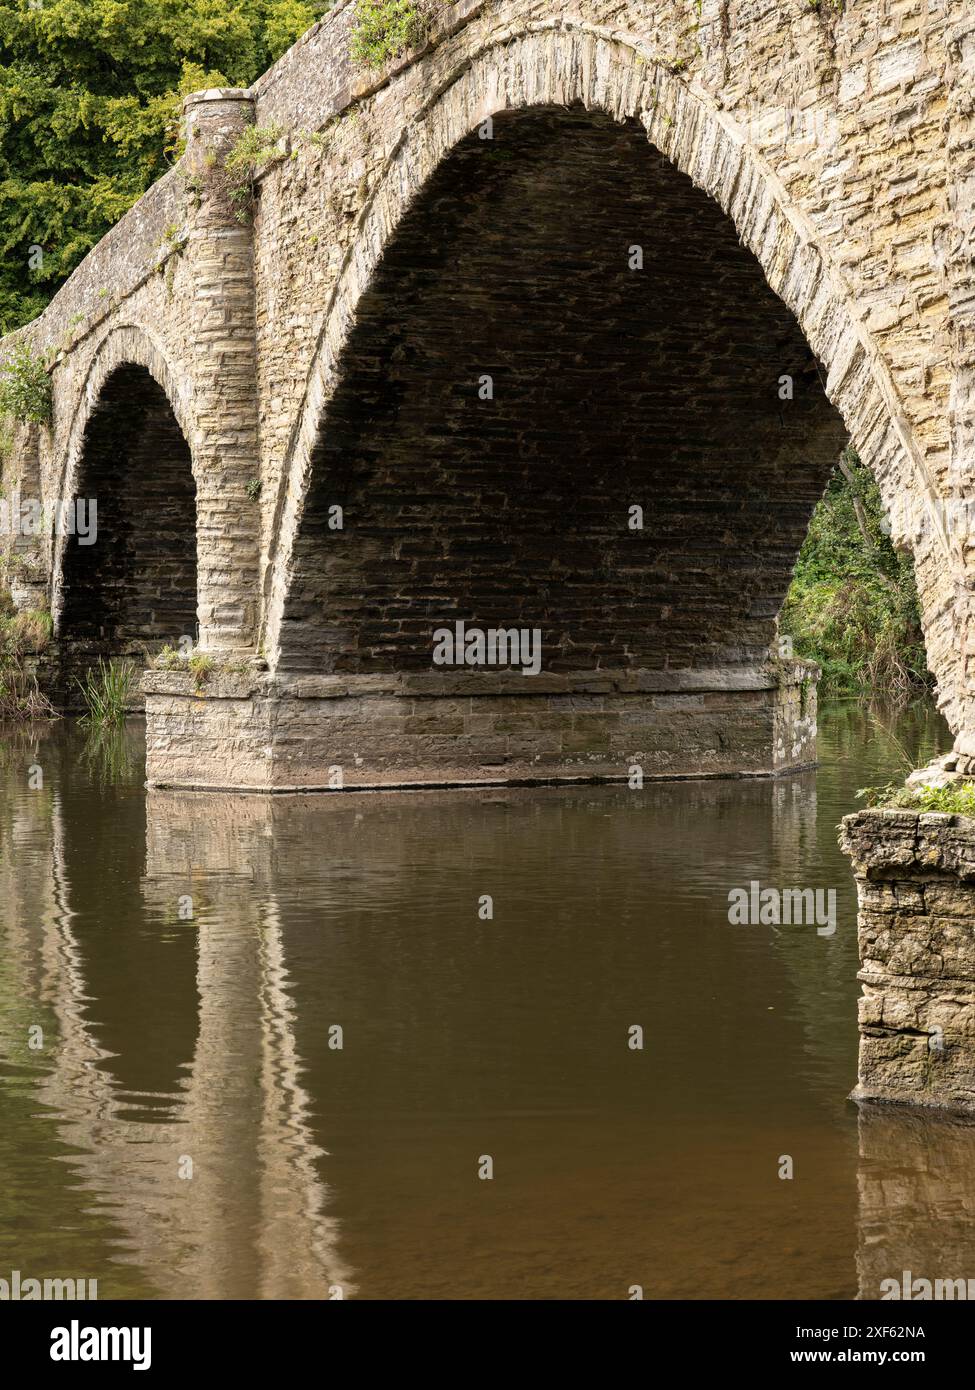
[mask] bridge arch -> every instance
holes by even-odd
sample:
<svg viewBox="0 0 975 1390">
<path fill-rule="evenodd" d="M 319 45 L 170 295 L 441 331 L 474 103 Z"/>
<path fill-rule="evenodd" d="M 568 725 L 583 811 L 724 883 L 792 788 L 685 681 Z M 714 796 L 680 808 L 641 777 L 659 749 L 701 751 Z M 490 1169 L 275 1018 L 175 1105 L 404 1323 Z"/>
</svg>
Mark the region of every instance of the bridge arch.
<svg viewBox="0 0 975 1390">
<path fill-rule="evenodd" d="M 52 573 L 52 617 L 67 667 L 84 666 L 99 656 L 138 655 L 197 632 L 198 589 L 196 472 L 192 452 L 194 433 L 192 394 L 173 370 L 156 337 L 140 325 L 125 324 L 107 332 L 93 355 L 69 425 L 55 496 L 72 505 L 88 536 L 77 524 L 59 527 L 54 539 Z"/>
<path fill-rule="evenodd" d="M 959 727 L 958 648 L 953 628 L 952 601 L 959 562 L 942 526 L 937 489 L 903 415 L 888 367 L 857 311 L 848 286 L 770 166 L 748 142 L 745 132 L 702 90 L 666 69 L 641 42 L 621 33 L 581 22 L 558 19 L 526 26 L 486 44 L 443 81 L 404 130 L 358 219 L 357 231 L 328 305 L 276 499 L 264 590 L 263 645 L 273 669 L 289 660 L 283 637 L 290 596 L 302 581 L 298 551 L 314 477 L 334 425 L 353 331 L 407 214 L 422 203 L 439 168 L 491 117 L 498 120 L 514 113 L 572 108 L 642 126 L 650 146 L 719 208 L 755 259 L 768 286 L 794 318 L 809 348 L 825 369 L 824 394 L 843 421 L 860 454 L 876 475 L 893 524 L 895 542 L 913 550 L 925 622 L 929 662 L 939 681 L 939 699 L 952 726 Z"/>
</svg>

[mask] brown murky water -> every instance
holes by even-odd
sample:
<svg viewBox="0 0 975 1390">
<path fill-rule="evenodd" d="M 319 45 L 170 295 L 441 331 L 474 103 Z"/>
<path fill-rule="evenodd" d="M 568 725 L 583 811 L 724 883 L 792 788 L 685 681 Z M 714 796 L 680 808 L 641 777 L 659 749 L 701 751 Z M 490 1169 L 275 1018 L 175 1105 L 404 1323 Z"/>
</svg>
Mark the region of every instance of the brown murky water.
<svg viewBox="0 0 975 1390">
<path fill-rule="evenodd" d="M 861 785 L 886 780 L 900 756 L 854 703 L 823 710 L 820 770 L 785 782 L 688 782 L 657 786 L 276 799 L 145 794 L 138 723 L 113 745 L 93 746 L 67 721 L 34 734 L 5 730 L 0 805 L 0 1276 L 97 1278 L 99 1297 L 264 1297 L 623 1298 L 638 1284 L 646 1297 L 876 1298 L 883 1276 L 975 1277 L 975 1128 L 933 1116 L 856 1108 L 845 1099 L 856 1075 L 855 890 L 834 829 Z M 837 930 L 729 925 L 728 891 L 750 883 L 837 890 Z M 890 722 L 911 753 L 922 757 L 949 743 L 939 719 L 923 708 Z M 794 1179 L 779 1179 L 780 1156 L 792 1156 Z M 628 1046 L 631 1026 L 644 1029 L 643 1050 Z M 478 916 L 482 895 L 493 898 L 493 919 Z"/>
</svg>

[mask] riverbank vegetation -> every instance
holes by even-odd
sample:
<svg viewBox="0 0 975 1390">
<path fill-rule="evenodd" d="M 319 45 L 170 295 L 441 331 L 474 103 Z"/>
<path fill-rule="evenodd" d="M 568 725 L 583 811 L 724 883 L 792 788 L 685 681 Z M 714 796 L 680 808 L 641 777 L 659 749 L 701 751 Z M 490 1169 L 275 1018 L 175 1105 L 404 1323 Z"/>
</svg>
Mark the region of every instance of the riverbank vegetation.
<svg viewBox="0 0 975 1390">
<path fill-rule="evenodd" d="M 33 668 L 37 655 L 44 650 L 50 638 L 52 628 L 50 614 L 44 611 L 15 612 L 10 597 L 0 581 L 0 720 L 26 720 L 50 717 L 54 712 L 48 700 L 40 691 Z"/>
<path fill-rule="evenodd" d="M 782 633 L 792 636 L 795 654 L 815 661 L 823 668 L 821 695 L 839 695 L 867 692 L 903 698 L 930 689 L 933 682 L 927 668 L 918 600 L 911 556 L 896 552 L 891 542 L 877 484 L 851 447 L 846 449 L 820 503 L 818 503 L 788 591 L 780 625 Z"/>
</svg>

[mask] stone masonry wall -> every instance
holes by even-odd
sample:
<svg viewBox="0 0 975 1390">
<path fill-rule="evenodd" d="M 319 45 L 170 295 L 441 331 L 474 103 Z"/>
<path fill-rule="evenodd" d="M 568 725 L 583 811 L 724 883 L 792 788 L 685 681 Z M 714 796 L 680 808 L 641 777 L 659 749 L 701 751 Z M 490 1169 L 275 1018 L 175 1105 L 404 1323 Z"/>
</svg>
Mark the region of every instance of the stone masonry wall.
<svg viewBox="0 0 975 1390">
<path fill-rule="evenodd" d="M 944 261 L 964 206 L 952 208 L 953 173 L 944 150 L 945 96 L 959 76 L 969 23 L 961 4 L 859 4 L 844 15 L 762 4 L 650 4 L 502 5 L 467 3 L 442 13 L 443 35 L 430 51 L 376 75 L 350 66 L 346 48 L 353 7 L 341 6 L 257 84 L 257 119 L 296 134 L 291 154 L 262 179 L 257 235 L 265 477 L 265 596 L 268 651 L 276 650 L 275 612 L 290 581 L 288 555 L 321 419 L 344 347 L 343 315 L 352 312 L 392 227 L 447 148 L 489 112 L 536 101 L 577 99 L 621 113 L 648 104 L 649 138 L 723 204 L 833 375 L 827 386 L 864 458 L 879 474 L 899 542 L 913 544 L 932 660 L 949 720 L 955 725 L 959 653 L 953 622 L 960 554 L 946 543 L 936 505 L 949 484 L 949 403 L 954 331 L 946 312 Z M 319 373 L 306 374 L 296 340 L 327 360 Z M 783 137 L 783 125 L 798 114 L 796 138 Z M 321 168 L 343 170 L 338 185 L 323 178 Z M 313 143 L 296 137 L 308 128 L 321 132 Z M 640 51 L 631 64 L 626 56 L 631 38 Z M 346 117 L 320 123 L 323 111 Z"/>
<path fill-rule="evenodd" d="M 860 812 L 843 819 L 841 845 L 851 858 L 858 888 L 861 998 L 859 1078 L 855 1098 L 941 1106 L 975 1113 L 975 822 L 964 817 L 890 809 Z"/>
<path fill-rule="evenodd" d="M 195 532 L 196 500 L 189 450 L 162 390 L 143 367 L 120 368 L 106 387 L 89 422 L 84 453 L 85 469 L 79 488 L 82 497 L 99 499 L 96 543 L 85 545 L 77 534 L 69 538 L 65 556 L 63 586 L 63 619 L 67 645 L 88 645 L 107 654 L 125 646 L 166 642 L 179 632 L 195 637 L 197 588 Z"/>
<path fill-rule="evenodd" d="M 433 631 L 444 622 L 540 629 L 545 671 L 683 668 L 765 660 L 795 558 L 814 507 L 845 440 L 842 423 L 824 397 L 815 362 L 797 327 L 716 207 L 650 148 L 642 127 L 578 113 L 545 111 L 498 118 L 490 141 L 471 136 L 445 161 L 400 227 L 359 310 L 339 385 L 316 451 L 282 632 L 279 669 L 310 671 L 430 670 Z M 633 246 L 641 249 L 643 269 L 629 266 Z M 342 529 L 330 525 L 334 506 L 343 507 Z M 633 505 L 642 510 L 640 529 L 630 527 Z M 783 372 L 791 384 L 791 399 L 781 400 Z"/>
</svg>

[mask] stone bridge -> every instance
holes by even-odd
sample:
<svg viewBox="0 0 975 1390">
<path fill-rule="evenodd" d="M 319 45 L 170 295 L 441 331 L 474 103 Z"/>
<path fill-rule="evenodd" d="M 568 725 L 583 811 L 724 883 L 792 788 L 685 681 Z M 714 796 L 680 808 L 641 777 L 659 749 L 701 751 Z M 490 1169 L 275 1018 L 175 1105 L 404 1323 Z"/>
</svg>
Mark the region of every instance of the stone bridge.
<svg viewBox="0 0 975 1390">
<path fill-rule="evenodd" d="M 150 783 L 268 790 L 556 778 L 787 771 L 815 757 L 815 673 L 781 649 L 776 620 L 813 507 L 848 439 L 878 479 L 896 544 L 913 554 L 937 696 L 964 758 L 975 753 L 972 474 L 975 404 L 975 14 L 967 0 L 787 0 L 467 0 L 432 7 L 426 40 L 377 70 L 352 59 L 355 4 L 341 2 L 248 90 L 209 90 L 187 98 L 185 154 L 86 258 L 40 318 L 1 344 L 51 355 L 51 426 L 20 426 L 5 471 L 6 495 L 57 503 L 97 499 L 96 542 L 53 522 L 13 540 L 12 591 L 22 608 L 50 606 L 54 627 L 51 688 L 99 654 L 176 652 L 144 675 Z M 437 666 L 436 633 L 455 626 L 539 635 L 541 667 L 535 676 L 510 663 Z"/>
</svg>

